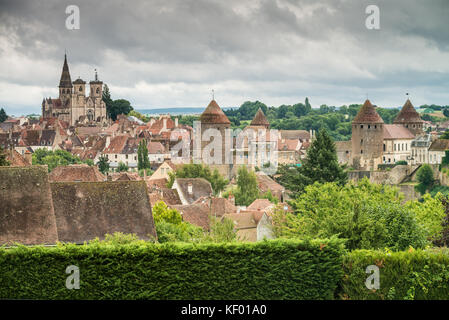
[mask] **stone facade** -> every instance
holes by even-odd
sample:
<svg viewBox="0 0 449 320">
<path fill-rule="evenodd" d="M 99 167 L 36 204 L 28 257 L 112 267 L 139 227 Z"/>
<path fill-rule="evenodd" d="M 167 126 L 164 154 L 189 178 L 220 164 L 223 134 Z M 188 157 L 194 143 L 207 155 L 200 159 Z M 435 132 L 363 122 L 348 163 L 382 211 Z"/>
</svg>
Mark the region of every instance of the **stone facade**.
<svg viewBox="0 0 449 320">
<path fill-rule="evenodd" d="M 45 98 L 42 103 L 42 118 L 49 118 L 55 117 L 68 123 L 73 126 L 77 124 L 88 124 L 107 125 L 108 121 L 106 106 L 102 99 L 103 82 L 99 80 L 96 72 L 95 75 L 95 80 L 89 82 L 90 89 L 89 96 L 86 96 L 86 82 L 79 78 L 72 83 L 66 56 L 65 57 L 59 87 L 59 99 Z"/>
</svg>

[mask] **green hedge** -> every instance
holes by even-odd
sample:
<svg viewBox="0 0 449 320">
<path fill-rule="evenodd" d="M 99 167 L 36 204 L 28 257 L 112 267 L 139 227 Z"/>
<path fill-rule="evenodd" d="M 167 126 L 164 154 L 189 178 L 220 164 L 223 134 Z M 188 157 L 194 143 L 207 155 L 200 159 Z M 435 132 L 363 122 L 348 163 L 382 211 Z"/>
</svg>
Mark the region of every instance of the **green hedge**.
<svg viewBox="0 0 449 320">
<path fill-rule="evenodd" d="M 338 240 L 313 240 L 309 241 L 289 240 L 271 240 L 254 243 L 207 243 L 197 244 L 177 243 L 157 244 L 140 241 L 123 244 L 112 244 L 99 241 L 79 246 L 68 244 L 55 247 L 28 247 L 0 248 L 0 298 L 19 299 L 229 299 L 332 299 L 336 288 L 342 276 L 343 243 Z M 77 265 L 80 270 L 80 289 L 68 290 L 65 286 L 66 279 L 69 275 L 64 272 L 69 265 Z"/>
<path fill-rule="evenodd" d="M 392 299 L 396 300 L 411 299 L 449 299 L 449 252 L 445 249 L 434 249 L 432 250 L 412 250 L 408 251 L 387 253 L 379 251 L 359 250 L 353 251 L 345 255 L 343 265 L 344 275 L 337 294 L 338 298 L 349 299 L 356 299 L 365 300 L 378 299 L 387 300 Z M 370 274 L 364 273 L 368 265 L 377 265 L 379 268 L 380 278 L 380 286 L 378 290 L 369 290 L 365 285 L 365 281 Z"/>
</svg>

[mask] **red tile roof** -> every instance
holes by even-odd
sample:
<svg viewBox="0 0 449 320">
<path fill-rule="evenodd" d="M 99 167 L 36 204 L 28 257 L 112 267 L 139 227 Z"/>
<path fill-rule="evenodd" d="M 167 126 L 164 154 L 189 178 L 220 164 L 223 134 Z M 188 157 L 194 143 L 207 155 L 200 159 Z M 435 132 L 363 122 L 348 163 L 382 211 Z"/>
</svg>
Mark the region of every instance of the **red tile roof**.
<svg viewBox="0 0 449 320">
<path fill-rule="evenodd" d="M 216 102 L 215 100 L 212 100 L 207 107 L 203 113 L 201 114 L 200 119 L 201 123 L 210 124 L 230 124 L 230 122 L 226 115 L 224 113 Z"/>
<path fill-rule="evenodd" d="M 252 126 L 260 126 L 269 127 L 270 123 L 268 121 L 261 108 L 259 108 L 253 119 L 250 124 Z"/>
<path fill-rule="evenodd" d="M 394 121 L 394 123 L 410 123 L 410 122 L 414 123 L 418 123 L 423 122 L 419 114 L 415 109 L 409 99 L 408 98 L 406 102 L 397 116 Z"/>
<path fill-rule="evenodd" d="M 382 119 L 377 112 L 375 108 L 371 103 L 369 100 L 366 100 L 362 107 L 359 111 L 355 118 L 354 118 L 352 123 L 383 123 Z"/>
<path fill-rule="evenodd" d="M 403 125 L 389 124 L 385 124 L 383 127 L 383 138 L 387 140 L 404 139 L 414 139 L 415 137 L 407 128 L 402 126 Z"/>
</svg>

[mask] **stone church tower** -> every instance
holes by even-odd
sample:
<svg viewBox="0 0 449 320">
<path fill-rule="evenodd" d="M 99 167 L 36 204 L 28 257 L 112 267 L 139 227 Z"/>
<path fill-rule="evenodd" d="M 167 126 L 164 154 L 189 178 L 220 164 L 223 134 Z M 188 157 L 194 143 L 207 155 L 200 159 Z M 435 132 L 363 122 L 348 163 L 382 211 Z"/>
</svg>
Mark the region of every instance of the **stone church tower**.
<svg viewBox="0 0 449 320">
<path fill-rule="evenodd" d="M 366 100 L 362 107 L 352 122 L 352 163 L 355 170 L 377 170 L 377 166 L 382 163 L 383 145 L 383 130 L 384 122 L 375 109 L 369 100 Z"/>
<path fill-rule="evenodd" d="M 90 82 L 90 93 L 86 98 L 86 93 L 85 86 L 86 82 L 79 78 L 72 83 L 66 56 L 65 54 L 64 62 L 59 85 L 59 99 L 44 98 L 42 105 L 42 118 L 49 118 L 54 117 L 67 122 L 72 126 L 79 125 L 107 125 L 108 119 L 105 102 L 102 101 L 102 92 L 103 82 L 99 80 L 97 72 L 95 72 L 95 80 Z"/>
<path fill-rule="evenodd" d="M 416 136 L 424 134 L 423 125 L 423 121 L 420 116 L 418 112 L 417 112 L 409 99 L 407 100 L 399 113 L 395 119 L 393 123 L 399 125 L 401 125 L 409 129 L 410 132 Z"/>
</svg>

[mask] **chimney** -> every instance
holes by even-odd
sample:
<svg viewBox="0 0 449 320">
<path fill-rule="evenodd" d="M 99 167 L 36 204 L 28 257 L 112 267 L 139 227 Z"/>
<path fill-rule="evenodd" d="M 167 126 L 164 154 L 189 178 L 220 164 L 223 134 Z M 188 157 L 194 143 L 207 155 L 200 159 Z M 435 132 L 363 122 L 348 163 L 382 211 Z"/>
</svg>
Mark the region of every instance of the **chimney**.
<svg viewBox="0 0 449 320">
<path fill-rule="evenodd" d="M 110 143 L 110 136 L 106 136 L 106 138 L 105 149 L 109 147 Z"/>
<path fill-rule="evenodd" d="M 178 127 L 178 119 L 176 116 L 175 121 L 175 127 Z"/>
<path fill-rule="evenodd" d="M 166 131 L 167 129 L 167 118 L 165 117 L 161 120 L 163 120 L 163 127 L 161 131 Z"/>
<path fill-rule="evenodd" d="M 28 150 L 26 150 L 24 156 L 25 160 L 31 165 L 32 165 L 32 153 Z"/>
<path fill-rule="evenodd" d="M 188 185 L 188 192 L 190 195 L 193 194 L 193 186 L 191 182 L 189 182 Z"/>
<path fill-rule="evenodd" d="M 228 198 L 229 201 L 234 205 L 235 205 L 235 198 L 233 194 L 230 194 Z"/>
</svg>

